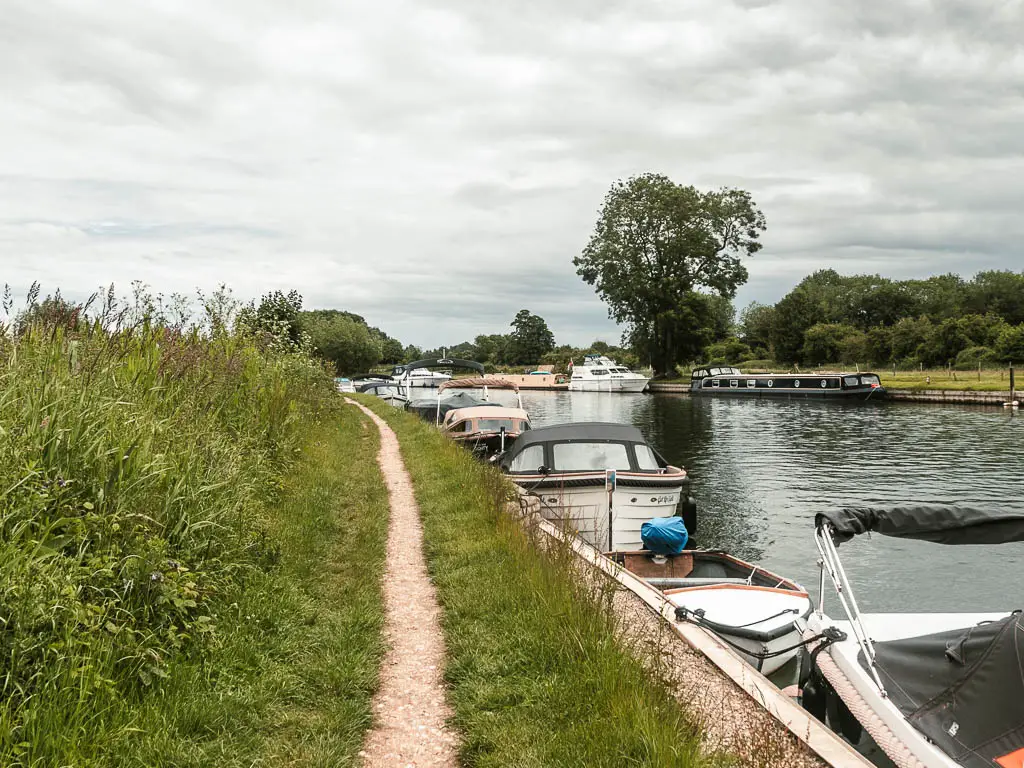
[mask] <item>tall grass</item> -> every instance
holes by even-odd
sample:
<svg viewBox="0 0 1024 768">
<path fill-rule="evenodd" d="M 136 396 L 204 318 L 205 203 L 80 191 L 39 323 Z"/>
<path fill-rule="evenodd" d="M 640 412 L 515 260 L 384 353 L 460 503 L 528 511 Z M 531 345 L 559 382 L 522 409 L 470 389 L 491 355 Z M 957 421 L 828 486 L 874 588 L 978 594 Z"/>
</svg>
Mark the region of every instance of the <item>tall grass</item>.
<svg viewBox="0 0 1024 768">
<path fill-rule="evenodd" d="M 445 673 L 455 711 L 455 724 L 463 736 L 461 759 L 466 766 L 702 766 L 714 763 L 700 751 L 700 733 L 661 683 L 616 641 L 614 616 L 591 582 L 579 578 L 567 548 L 539 550 L 526 531 L 504 512 L 509 488 L 496 470 L 482 465 L 420 420 L 366 397 L 364 401 L 383 415 L 397 432 L 423 518 L 429 569 L 439 592 L 449 659 Z"/>
<path fill-rule="evenodd" d="M 216 670 L 238 624 L 260 616 L 240 612 L 281 568 L 285 545 L 274 505 L 286 496 L 288 473 L 300 459 L 308 428 L 337 412 L 329 375 L 308 356 L 285 352 L 251 334 L 172 329 L 143 322 L 128 328 L 107 327 L 77 315 L 54 322 L 30 322 L 0 337 L 0 765 L 120 764 L 117 751 L 140 731 L 137 709 L 165 692 L 181 661 L 190 660 Z"/>
</svg>

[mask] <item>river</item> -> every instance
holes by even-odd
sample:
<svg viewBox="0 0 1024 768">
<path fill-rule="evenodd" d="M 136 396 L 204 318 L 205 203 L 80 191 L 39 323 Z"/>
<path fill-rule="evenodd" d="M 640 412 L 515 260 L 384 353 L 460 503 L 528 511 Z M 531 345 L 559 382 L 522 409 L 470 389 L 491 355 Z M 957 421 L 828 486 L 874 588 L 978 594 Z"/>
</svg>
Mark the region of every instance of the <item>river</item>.
<svg viewBox="0 0 1024 768">
<path fill-rule="evenodd" d="M 817 554 L 812 537 L 814 513 L 833 506 L 932 501 L 1024 509 L 1024 417 L 988 408 L 896 403 L 829 403 L 808 401 L 695 398 L 676 395 L 546 392 L 523 392 L 523 403 L 536 427 L 573 421 L 611 421 L 636 425 L 671 464 L 682 464 L 690 473 L 699 512 L 699 545 L 724 549 L 798 581 L 817 595 Z M 872 535 L 845 543 L 839 551 L 863 609 L 878 611 L 995 611 L 1024 605 L 1024 544 L 955 547 Z M 830 588 L 826 589 L 826 609 L 839 610 Z"/>
</svg>

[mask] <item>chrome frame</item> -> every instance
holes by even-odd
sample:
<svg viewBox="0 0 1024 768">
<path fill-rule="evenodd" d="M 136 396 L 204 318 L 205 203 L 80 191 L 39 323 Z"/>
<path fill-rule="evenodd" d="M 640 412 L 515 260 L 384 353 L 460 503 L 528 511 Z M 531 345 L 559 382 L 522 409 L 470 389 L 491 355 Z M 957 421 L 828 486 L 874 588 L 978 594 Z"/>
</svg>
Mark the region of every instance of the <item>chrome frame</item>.
<svg viewBox="0 0 1024 768">
<path fill-rule="evenodd" d="M 857 642 L 869 663 L 869 671 L 883 698 L 887 698 L 887 693 L 877 671 L 873 644 L 862 621 L 862 614 L 857 603 L 849 580 L 842 565 L 833 537 L 834 527 L 827 522 L 815 528 L 815 543 L 820 555 L 819 601 L 818 612 L 819 616 L 824 616 L 824 585 L 826 571 L 831 580 L 840 603 L 849 621 Z"/>
</svg>

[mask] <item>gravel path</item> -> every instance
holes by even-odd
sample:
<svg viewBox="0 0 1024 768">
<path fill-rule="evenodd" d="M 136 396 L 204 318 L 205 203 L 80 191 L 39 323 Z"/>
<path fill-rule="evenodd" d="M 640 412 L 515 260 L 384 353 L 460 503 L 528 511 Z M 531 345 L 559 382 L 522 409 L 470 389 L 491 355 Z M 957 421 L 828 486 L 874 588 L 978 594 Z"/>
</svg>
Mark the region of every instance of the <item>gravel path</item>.
<svg viewBox="0 0 1024 768">
<path fill-rule="evenodd" d="M 390 646 L 382 665 L 380 686 L 373 703 L 377 723 L 369 733 L 361 755 L 367 768 L 389 767 L 426 768 L 456 766 L 457 736 L 445 725 L 451 711 L 446 702 L 442 674 L 445 650 L 439 622 L 440 611 L 433 585 L 429 579 L 422 547 L 422 527 L 411 481 L 402 461 L 397 438 L 386 422 L 367 408 L 347 398 L 347 402 L 359 408 L 377 424 L 381 440 L 378 461 L 389 491 L 390 515 L 384 594 L 386 613 L 385 636 Z"/>
</svg>

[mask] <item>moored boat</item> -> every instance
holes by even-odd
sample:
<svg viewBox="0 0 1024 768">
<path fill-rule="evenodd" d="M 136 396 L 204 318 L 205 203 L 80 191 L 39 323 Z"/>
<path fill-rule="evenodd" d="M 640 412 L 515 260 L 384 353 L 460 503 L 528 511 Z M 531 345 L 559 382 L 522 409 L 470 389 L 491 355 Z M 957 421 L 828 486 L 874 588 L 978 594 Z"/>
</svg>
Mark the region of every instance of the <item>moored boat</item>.
<svg viewBox="0 0 1024 768">
<path fill-rule="evenodd" d="M 884 398 L 886 394 L 878 375 L 870 372 L 745 374 L 740 369 L 732 367 L 713 366 L 694 369 L 691 373 L 690 393 L 694 395 L 756 397 L 870 400 Z"/>
<path fill-rule="evenodd" d="M 469 449 L 475 454 L 485 457 L 495 456 L 507 450 L 518 436 L 531 428 L 528 413 L 523 409 L 517 385 L 509 381 L 490 377 L 451 380 L 438 388 L 436 421 L 444 434 Z M 474 404 L 447 408 L 443 416 L 441 409 L 442 404 L 451 404 L 452 398 L 444 399 L 442 393 L 455 388 L 482 390 L 484 400 Z M 488 400 L 489 390 L 502 389 L 514 391 L 518 405 L 512 407 Z"/>
<path fill-rule="evenodd" d="M 865 751 L 881 749 L 894 764 L 942 768 L 1021 768 L 1024 764 L 1024 623 L 1021 612 L 863 614 L 838 556 L 838 546 L 858 534 L 870 532 L 947 544 L 991 544 L 1024 541 L 1024 513 L 998 512 L 948 505 L 918 505 L 884 508 L 849 508 L 817 515 L 815 533 L 821 571 L 821 601 L 802 626 L 806 638 L 816 641 L 803 687 L 803 707 Z M 836 621 L 824 613 L 825 576 L 832 582 L 846 620 Z"/>
<path fill-rule="evenodd" d="M 569 391 L 620 392 L 642 392 L 648 386 L 649 378 L 634 372 L 603 355 L 591 354 L 585 356 L 583 364 L 579 366 L 572 366 L 568 387 Z"/>
<path fill-rule="evenodd" d="M 356 385 L 355 388 L 357 392 L 369 394 L 373 395 L 395 407 L 404 407 L 408 402 L 408 398 L 405 391 L 397 382 L 389 380 L 371 380 Z"/>
<path fill-rule="evenodd" d="M 392 369 L 391 378 L 397 382 L 405 389 L 420 388 L 430 388 L 435 389 L 452 378 L 451 368 L 460 368 L 472 370 L 484 376 L 484 366 L 479 362 L 448 358 L 439 359 L 426 359 L 396 366 Z M 443 368 L 447 370 L 432 371 L 431 368 Z"/>
<path fill-rule="evenodd" d="M 675 608 L 675 619 L 695 624 L 717 635 L 763 675 L 771 675 L 796 658 L 802 646 L 801 634 L 793 622 L 798 618 L 806 618 L 812 610 L 811 598 L 803 587 L 766 569 L 720 551 L 688 550 L 676 555 L 656 555 L 649 552 L 614 552 L 609 556 L 627 569 L 661 591 Z"/>
<path fill-rule="evenodd" d="M 642 548 L 640 529 L 643 523 L 653 518 L 680 515 L 692 536 L 696 528 L 696 504 L 689 494 L 690 480 L 685 470 L 668 464 L 646 441 L 639 429 L 627 425 L 596 422 L 584 422 L 536 428 L 522 434 L 500 460 L 500 465 L 517 487 L 527 506 L 537 508 L 542 516 L 578 534 L 590 544 L 603 550 L 637 550 Z"/>
</svg>

